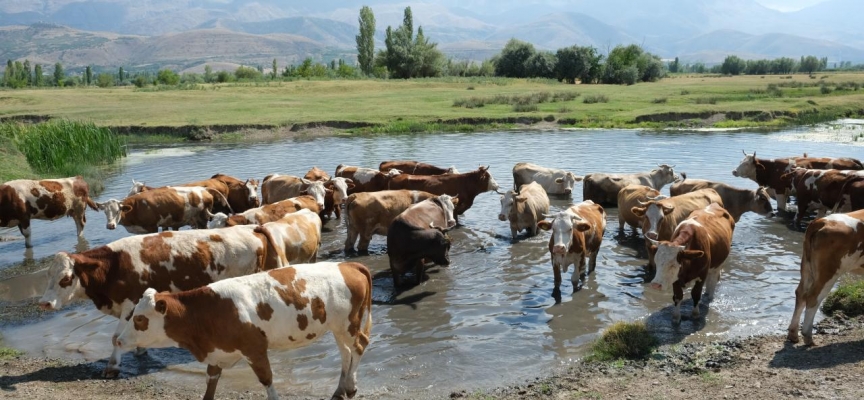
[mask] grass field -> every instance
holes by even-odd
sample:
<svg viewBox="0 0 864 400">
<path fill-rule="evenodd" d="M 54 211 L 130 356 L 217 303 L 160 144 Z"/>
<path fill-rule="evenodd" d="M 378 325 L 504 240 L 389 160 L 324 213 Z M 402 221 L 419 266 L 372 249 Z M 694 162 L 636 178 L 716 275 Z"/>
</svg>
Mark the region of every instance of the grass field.
<svg viewBox="0 0 864 400">
<path fill-rule="evenodd" d="M 678 122 L 635 122 L 638 116 L 679 113 L 769 112 L 783 114 L 782 119 L 758 118 L 742 121 L 723 120 L 710 122 L 713 126 L 759 125 L 765 126 L 801 123 L 794 115 L 818 112 L 821 119 L 828 119 L 832 116 L 859 115 L 864 107 L 864 89 L 854 90 L 864 83 L 864 73 L 828 73 L 811 78 L 806 75 L 717 77 L 713 76 L 674 76 L 655 83 L 643 83 L 631 86 L 603 85 L 569 85 L 548 81 L 489 78 L 446 78 L 404 81 L 356 80 L 305 81 L 250 84 L 202 85 L 194 90 L 117 88 L 82 88 L 0 91 L 0 117 L 20 115 L 38 115 L 92 121 L 98 125 L 111 126 L 290 125 L 302 123 L 329 121 L 364 122 L 384 125 L 400 123 L 429 123 L 439 120 L 523 117 L 550 118 L 567 121 L 569 126 L 596 127 L 677 126 Z M 552 96 L 566 92 L 579 96 L 568 100 L 567 96 L 534 105 L 492 104 L 485 101 L 498 96 L 523 96 L 545 92 Z M 470 104 L 472 99 L 486 104 L 480 107 L 454 106 L 454 102 Z M 607 99 L 589 104 L 586 100 L 603 98 Z M 846 82 L 845 89 L 836 89 Z"/>
</svg>

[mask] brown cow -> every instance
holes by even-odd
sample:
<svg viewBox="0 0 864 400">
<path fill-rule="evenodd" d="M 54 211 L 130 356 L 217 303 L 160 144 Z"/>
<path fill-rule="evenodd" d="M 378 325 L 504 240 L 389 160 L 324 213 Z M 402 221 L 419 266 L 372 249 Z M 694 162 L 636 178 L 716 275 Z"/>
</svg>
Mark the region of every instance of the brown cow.
<svg viewBox="0 0 864 400">
<path fill-rule="evenodd" d="M 622 189 L 618 194 L 618 209 L 619 231 L 623 233 L 625 224 L 629 225 L 633 230 L 635 234 L 642 225 L 642 218 L 632 212 L 632 208 L 639 206 L 642 202 L 646 202 L 650 200 L 661 200 L 666 198 L 657 190 L 647 186 L 631 184 Z"/>
<path fill-rule="evenodd" d="M 314 165 L 304 176 L 303 178 L 312 181 L 320 181 L 325 182 L 330 180 L 331 178 L 329 174 L 323 170 Z"/>
<path fill-rule="evenodd" d="M 455 211 L 457 215 L 461 215 L 471 207 L 476 196 L 487 191 L 499 192 L 499 186 L 486 167 L 481 167 L 477 170 L 461 174 L 450 174 L 430 176 L 426 176 L 402 174 L 394 177 L 390 182 L 390 189 L 399 189 L 418 190 L 440 195 L 448 194 L 459 199 Z"/>
<path fill-rule="evenodd" d="M 838 207 L 842 197 L 843 188 L 849 178 L 864 177 L 864 171 L 848 170 L 796 168 L 780 177 L 782 181 L 786 184 L 790 191 L 795 191 L 798 204 L 795 220 L 795 226 L 799 226 L 805 214 L 815 209 L 817 213 L 817 218 L 823 218 L 828 211 Z"/>
<path fill-rule="evenodd" d="M 498 217 L 500 221 L 509 221 L 512 239 L 515 240 L 519 231 L 524 230 L 528 231 L 529 236 L 536 236 L 539 231 L 538 222 L 543 220 L 545 215 L 549 213 L 550 202 L 547 194 L 543 187 L 538 182 L 531 182 L 520 187 L 518 193 L 511 189 L 501 196 L 501 210 Z"/>
<path fill-rule="evenodd" d="M 551 217 L 552 221 L 538 221 L 538 226 L 545 231 L 552 230 L 553 232 L 548 245 L 553 265 L 554 281 L 553 297 L 559 304 L 561 300 L 560 285 L 562 280 L 561 273 L 566 273 L 569 265 L 574 265 L 574 269 L 571 279 L 574 293 L 577 289 L 577 279 L 582 279 L 583 283 L 586 276 L 596 269 L 596 262 L 606 225 L 606 214 L 604 208 L 592 201 L 588 200 L 575 205 Z M 586 272 L 586 258 L 588 260 Z"/>
<path fill-rule="evenodd" d="M 379 164 L 379 171 L 386 173 L 394 169 L 401 171 L 401 172 L 413 175 L 430 175 L 455 174 L 459 173 L 453 165 L 448 168 L 442 168 L 429 164 L 416 161 L 399 160 L 399 161 L 394 160 L 392 161 L 385 161 Z"/>
<path fill-rule="evenodd" d="M 98 205 L 99 209 L 105 211 L 107 222 L 107 229 L 114 230 L 118 224 L 124 226 L 128 232 L 135 234 L 158 232 L 159 227 L 178 230 L 184 226 L 191 226 L 199 228 L 206 228 L 209 218 L 217 202 L 222 202 L 223 207 L 229 207 L 224 197 L 217 190 L 203 187 L 164 187 L 142 192 L 119 201 L 114 198 Z"/>
<path fill-rule="evenodd" d="M 365 192 L 374 192 L 388 189 L 391 179 L 402 172 L 394 169 L 385 173 L 369 168 L 350 166 L 339 164 L 336 169 L 335 176 L 350 179 L 354 185 L 352 189 L 348 191 L 349 195 L 354 193 Z"/>
<path fill-rule="evenodd" d="M 297 212 L 303 209 L 307 209 L 317 214 L 321 212 L 314 198 L 308 195 L 304 195 L 251 209 L 243 213 L 234 215 L 229 217 L 223 213 L 218 213 L 210 216 L 209 229 L 214 229 L 229 226 L 257 224 L 262 224 L 282 219 L 285 215 Z"/>
<path fill-rule="evenodd" d="M 312 181 L 294 176 L 286 175 L 272 174 L 265 177 L 262 184 L 262 199 L 265 205 L 307 194 L 313 196 L 320 209 L 325 209 L 325 199 L 327 190 L 324 182 L 318 181 Z"/>
<path fill-rule="evenodd" d="M 30 223 L 32 219 L 55 220 L 65 216 L 72 217 L 76 225 L 78 238 L 82 237 L 86 221 L 85 211 L 87 206 L 98 211 L 98 206 L 89 198 L 89 185 L 79 176 L 70 178 L 39 180 L 13 180 L 0 185 L 0 227 L 12 228 L 17 226 L 25 239 L 25 247 L 32 248 Z"/>
<path fill-rule="evenodd" d="M 247 179 L 245 182 L 233 177 L 221 174 L 216 174 L 207 180 L 179 185 L 174 185 L 174 187 L 203 187 L 213 189 L 220 193 L 226 199 L 228 206 L 222 207 L 222 202 L 218 202 L 215 211 L 229 214 L 243 212 L 249 209 L 259 207 L 260 205 L 260 200 L 257 193 L 258 187 L 258 182 L 253 179 Z M 145 191 L 155 189 L 133 179 L 133 184 L 127 197 Z"/>
<path fill-rule="evenodd" d="M 345 244 L 345 253 L 354 251 L 354 245 L 358 239 L 357 250 L 362 253 L 366 253 L 373 235 L 387 236 L 388 230 L 394 219 L 412 205 L 436 196 L 428 192 L 403 190 L 383 190 L 385 191 L 355 193 L 350 195 L 346 201 L 346 214 L 347 236 Z M 458 198 L 451 201 L 456 204 Z"/>
<path fill-rule="evenodd" d="M 348 191 L 352 190 L 354 186 L 353 182 L 349 179 L 339 177 L 335 178 L 331 178 L 327 173 L 316 166 L 309 170 L 303 178 L 312 181 L 320 181 L 325 183 L 325 189 L 331 189 L 326 191 L 324 204 L 324 208 L 320 213 L 321 219 L 330 218 L 330 215 L 335 213 L 337 219 L 341 219 L 341 210 L 348 195 Z"/>
<path fill-rule="evenodd" d="M 587 200 L 591 200 L 598 204 L 605 205 L 617 205 L 618 192 L 625 187 L 631 184 L 636 184 L 650 187 L 659 190 L 665 185 L 673 182 L 677 179 L 674 170 L 674 165 L 660 164 L 658 168 L 646 173 L 624 174 L 614 174 L 596 173 L 585 175 L 583 181 L 583 199 Z"/>
<path fill-rule="evenodd" d="M 650 250 L 651 244 L 650 240 L 659 241 L 670 240 L 675 229 L 679 223 L 687 218 L 695 210 L 703 209 L 712 203 L 723 205 L 722 199 L 716 191 L 708 188 L 661 200 L 644 202 L 638 207 L 634 207 L 630 210 L 636 215 L 642 218 L 642 232 L 646 239 L 646 247 L 649 251 L 649 267 L 655 267 L 654 255 Z"/>
<path fill-rule="evenodd" d="M 686 175 L 682 173 L 683 180 L 677 182 L 670 187 L 670 192 L 673 196 L 677 196 L 698 190 L 709 188 L 714 189 L 720 196 L 723 201 L 723 205 L 737 223 L 745 212 L 753 212 L 760 215 L 769 216 L 773 215 L 773 208 L 766 188 L 751 189 L 743 189 L 731 186 L 724 183 L 707 180 L 695 179 L 687 179 Z"/>
<path fill-rule="evenodd" d="M 694 211 L 678 225 L 668 241 L 653 241 L 651 250 L 657 261 L 657 273 L 648 287 L 655 290 L 667 290 L 671 287 L 673 291 L 673 323 L 680 323 L 680 304 L 683 298 L 683 291 L 688 284 L 695 281 L 691 294 L 694 303 L 691 315 L 694 319 L 700 315 L 699 306 L 704 282 L 706 297 L 713 298 L 724 262 L 730 253 L 735 222 L 731 215 L 717 203 L 713 203 L 704 209 Z"/>
<path fill-rule="evenodd" d="M 841 197 L 833 212 L 850 212 L 864 209 L 864 177 L 853 175 L 846 179 L 841 190 Z"/>
<path fill-rule="evenodd" d="M 796 297 L 795 306 L 788 332 L 788 340 L 794 343 L 799 342 L 798 329 L 802 311 L 806 309 L 802 331 L 805 344 L 809 346 L 814 344 L 812 333 L 814 318 L 821 304 L 828 295 L 839 277 L 847 272 L 864 273 L 864 209 L 846 214 L 838 213 L 812 222 L 806 230 L 800 268 L 801 279 L 795 293 Z"/>
<path fill-rule="evenodd" d="M 388 229 L 387 240 L 389 263 L 395 287 L 402 287 L 402 274 L 408 270 L 414 270 L 417 285 L 422 281 L 424 274 L 424 265 L 423 260 L 427 259 L 439 265 L 450 265 L 449 250 L 451 246 L 450 238 L 444 232 L 455 226 L 454 205 L 450 196 L 446 195 L 441 195 L 418 203 L 410 207 L 396 218 Z"/>
</svg>

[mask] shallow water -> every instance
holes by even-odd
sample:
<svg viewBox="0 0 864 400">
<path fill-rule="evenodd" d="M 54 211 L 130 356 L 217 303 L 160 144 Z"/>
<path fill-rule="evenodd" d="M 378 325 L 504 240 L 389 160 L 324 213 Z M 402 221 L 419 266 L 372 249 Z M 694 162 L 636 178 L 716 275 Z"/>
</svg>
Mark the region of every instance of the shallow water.
<svg viewBox="0 0 864 400">
<path fill-rule="evenodd" d="M 373 339 L 359 371 L 360 392 L 382 398 L 410 398 L 442 396 L 454 390 L 494 387 L 538 375 L 583 356 L 590 340 L 613 321 L 643 319 L 668 342 L 700 340 L 783 331 L 792 312 L 803 233 L 789 229 L 786 220 L 746 214 L 736 227 L 732 250 L 714 301 L 702 308 L 704 318 L 689 321 L 690 295 L 685 295 L 682 325 L 671 326 L 671 294 L 644 291 L 644 243 L 631 235 L 617 236 L 617 209 L 607 209 L 609 222 L 595 273 L 590 275 L 584 288 L 572 295 L 568 272 L 564 278 L 562 304 L 556 305 L 551 297 L 552 275 L 547 247 L 548 233 L 511 243 L 508 224 L 498 220 L 499 196 L 491 193 L 480 195 L 454 232 L 450 268 L 431 268 L 428 281 L 404 293 L 394 294 L 388 274 L 375 278 Z M 303 175 L 313 164 L 331 172 L 339 163 L 375 167 L 384 159 L 415 159 L 467 171 L 486 164 L 503 189 L 512 186 L 511 168 L 516 162 L 528 161 L 572 170 L 577 173 L 648 171 L 659 163 L 675 164 L 690 177 L 717 180 L 752 189 L 756 183 L 730 175 L 742 157 L 742 148 L 763 157 L 802 155 L 864 158 L 864 148 L 835 143 L 814 143 L 788 139 L 802 131 L 771 133 L 695 133 L 598 130 L 425 135 L 366 138 L 327 138 L 274 143 L 188 147 L 135 151 L 105 184 L 107 190 L 97 200 L 124 197 L 134 179 L 156 186 L 204 179 L 220 171 L 240 178 L 261 178 L 271 173 Z M 1 329 L 7 343 L 34 355 L 95 360 L 107 358 L 116 320 L 99 313 L 89 304 L 58 312 L 41 322 Z M 271 362 L 279 391 L 322 397 L 334 391 L 339 375 L 338 353 L 330 336 L 311 346 L 291 352 L 271 352 Z M 89 211 L 84 243 L 77 243 L 72 220 L 33 223 L 34 251 L 25 251 L 23 241 L 0 242 L 0 268 L 30 257 L 41 258 L 59 251 L 101 245 L 127 235 L 124 230 L 106 231 L 104 215 Z M 153 373 L 162 379 L 204 386 L 204 367 L 182 350 L 151 350 L 147 358 L 124 357 L 124 373 Z M 0 299 L 16 301 L 40 295 L 45 285 L 44 272 L 0 282 Z M 326 222 L 321 251 L 323 259 L 341 260 L 345 229 L 337 220 Z M 250 368 L 238 367 L 224 372 L 219 386 L 242 390 L 262 391 Z M 376 237 L 371 246 L 372 255 L 352 258 L 369 266 L 375 273 L 388 271 L 383 237 Z M 565 208 L 571 200 L 553 199 L 553 209 Z M 578 184 L 572 201 L 581 201 L 581 188 Z M 16 231 L 0 231 L 1 236 L 18 236 Z"/>
</svg>

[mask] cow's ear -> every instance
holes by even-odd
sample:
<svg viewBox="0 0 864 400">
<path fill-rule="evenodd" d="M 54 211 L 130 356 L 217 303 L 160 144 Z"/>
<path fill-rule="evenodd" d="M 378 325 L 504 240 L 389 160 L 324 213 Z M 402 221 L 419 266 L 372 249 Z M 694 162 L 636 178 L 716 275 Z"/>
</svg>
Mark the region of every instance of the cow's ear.
<svg viewBox="0 0 864 400">
<path fill-rule="evenodd" d="M 754 155 L 754 160 L 756 168 L 760 169 L 765 170 L 765 166 L 756 159 L 755 160 L 755 156 Z"/>
<path fill-rule="evenodd" d="M 678 256 L 679 260 L 692 260 L 697 259 L 703 257 L 705 253 L 703 251 L 699 250 L 684 250 L 680 252 Z"/>
<path fill-rule="evenodd" d="M 555 180 L 555 184 L 556 183 L 560 184 L 564 182 L 564 179 L 562 178 L 558 178 Z"/>
<path fill-rule="evenodd" d="M 155 310 L 161 314 L 165 314 L 167 310 L 167 304 L 165 300 L 164 299 L 160 299 L 155 302 Z"/>
<path fill-rule="evenodd" d="M 354 189 L 357 186 L 354 183 L 349 180 L 346 179 L 347 185 L 347 189 L 350 190 Z"/>
<path fill-rule="evenodd" d="M 646 207 L 633 207 L 632 209 L 631 207 L 631 212 L 638 217 L 642 217 L 645 215 Z"/>
<path fill-rule="evenodd" d="M 549 221 L 544 220 L 538 222 L 537 225 L 541 230 L 548 231 L 552 228 L 552 223 Z"/>
<path fill-rule="evenodd" d="M 667 215 L 673 212 L 675 208 L 674 206 L 670 205 L 663 205 L 662 208 L 664 215 Z"/>
<path fill-rule="evenodd" d="M 591 225 L 585 222 L 579 222 L 574 225 L 575 229 L 581 232 L 583 232 L 587 231 L 591 229 Z"/>
<path fill-rule="evenodd" d="M 73 260 L 75 267 L 85 271 L 90 271 L 96 269 L 101 265 L 101 261 L 87 257 L 76 254 L 69 254 L 69 258 Z"/>
<path fill-rule="evenodd" d="M 575 176 L 574 174 L 574 181 L 578 182 L 583 181 L 584 177 L 580 176 Z"/>
<path fill-rule="evenodd" d="M 515 198 L 517 202 L 525 202 L 529 199 L 526 197 L 517 197 Z"/>
<path fill-rule="evenodd" d="M 120 207 L 121 212 L 128 212 L 132 210 L 132 206 L 124 204 L 123 203 Z"/>
<path fill-rule="evenodd" d="M 459 204 L 459 199 L 455 197 L 452 197 L 451 199 L 451 203 L 455 206 Z"/>
</svg>

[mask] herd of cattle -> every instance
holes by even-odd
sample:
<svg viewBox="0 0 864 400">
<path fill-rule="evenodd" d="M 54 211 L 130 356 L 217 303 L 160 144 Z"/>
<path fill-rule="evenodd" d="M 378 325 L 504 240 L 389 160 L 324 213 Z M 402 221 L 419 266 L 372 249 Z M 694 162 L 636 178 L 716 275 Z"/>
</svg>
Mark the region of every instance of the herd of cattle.
<svg viewBox="0 0 864 400">
<path fill-rule="evenodd" d="M 372 278 L 367 266 L 351 262 L 317 262 L 323 218 L 343 218 L 348 229 L 344 252 L 367 252 L 373 235 L 385 235 L 394 285 L 401 288 L 405 271 L 419 283 L 428 264 L 448 265 L 451 239 L 447 232 L 457 226 L 457 218 L 471 208 L 476 196 L 489 191 L 501 193 L 500 221 L 508 221 L 514 240 L 522 230 L 533 236 L 541 230 L 552 231 L 548 246 L 554 273 L 553 297 L 560 302 L 561 275 L 573 264 L 573 290 L 594 269 L 608 220 L 603 206 L 618 206 L 619 229 L 641 230 L 655 275 L 648 288 L 673 291 L 673 322 L 679 322 L 683 290 L 692 283 L 693 317 L 698 317 L 702 292 L 712 298 L 731 245 L 735 224 L 746 211 L 773 216 L 772 196 L 783 213 L 789 196 L 797 196 L 796 226 L 808 211 L 817 210 L 819 218 L 806 229 L 796 304 L 787 339 L 797 343 L 800 314 L 806 309 L 803 333 L 805 343 L 813 345 L 812 326 L 816 310 L 841 274 L 864 267 L 864 167 L 858 160 L 802 157 L 763 159 L 747 153 L 732 175 L 756 181 L 760 188 L 751 190 L 675 174 L 673 166 L 663 164 L 648 173 L 576 175 L 568 171 L 519 162 L 513 169 L 514 188 L 503 193 L 486 166 L 467 173 L 412 161 L 387 161 L 375 169 L 338 165 L 333 178 L 315 166 L 303 177 L 272 174 L 259 181 L 218 174 L 207 180 L 177 186 L 149 187 L 135 180 L 127 198 L 97 203 L 90 199 L 88 186 L 80 177 L 48 180 L 16 180 L 0 185 L 0 227 L 18 227 L 31 247 L 31 219 L 52 220 L 71 215 L 81 236 L 87 207 L 105 212 L 108 230 L 120 225 L 133 235 L 87 251 L 56 254 L 50 267 L 48 287 L 38 304 L 45 310 L 57 310 L 77 298 L 89 298 L 99 310 L 119 319 L 105 376 L 116 376 L 122 353 L 171 346 L 186 348 L 209 368 L 205 398 L 212 398 L 222 369 L 246 359 L 272 399 L 276 397 L 266 350 L 306 346 L 328 331 L 333 332 L 342 357 L 342 374 L 334 398 L 352 398 L 356 392 L 356 369 L 370 339 Z M 551 215 L 549 195 L 569 197 L 581 180 L 584 201 Z M 672 184 L 669 198 L 659 192 L 666 184 Z M 177 230 L 187 225 L 199 229 Z"/>
</svg>

